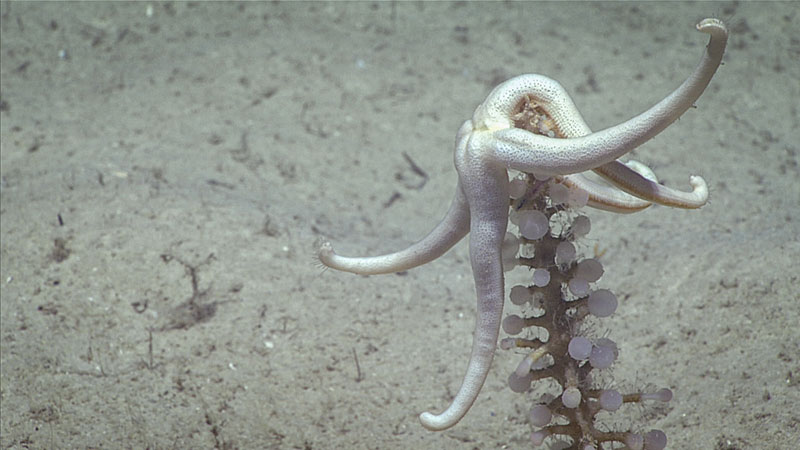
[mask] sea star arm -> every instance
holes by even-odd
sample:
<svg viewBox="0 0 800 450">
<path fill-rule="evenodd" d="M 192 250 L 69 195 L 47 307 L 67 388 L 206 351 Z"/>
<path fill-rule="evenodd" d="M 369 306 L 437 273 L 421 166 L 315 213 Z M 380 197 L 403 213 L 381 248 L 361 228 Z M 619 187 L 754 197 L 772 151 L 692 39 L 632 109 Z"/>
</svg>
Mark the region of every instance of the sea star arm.
<svg viewBox="0 0 800 450">
<path fill-rule="evenodd" d="M 648 110 L 621 124 L 581 137 L 562 139 L 555 139 L 539 135 L 518 128 L 490 129 L 472 138 L 485 141 L 484 146 L 493 148 L 491 157 L 510 168 L 526 172 L 551 175 L 567 175 L 597 168 L 613 161 L 652 138 L 681 116 L 701 95 L 721 62 L 727 40 L 727 30 L 722 22 L 716 19 L 705 19 L 696 26 L 699 31 L 710 34 L 710 39 L 699 64 L 693 73 L 673 92 Z"/>
<path fill-rule="evenodd" d="M 471 356 L 461 387 L 447 409 L 439 415 L 427 412 L 420 414 L 421 425 L 432 431 L 440 431 L 451 427 L 460 421 L 468 411 L 479 394 L 491 366 L 499 333 L 504 300 L 504 280 L 501 250 L 508 222 L 508 174 L 506 169 L 483 158 L 483 149 L 472 146 L 469 139 L 463 139 L 457 147 L 455 164 L 471 211 L 470 238 L 470 257 L 477 296 L 477 311 Z"/>
<path fill-rule="evenodd" d="M 328 267 L 343 271 L 364 275 L 383 274 L 404 271 L 422 265 L 435 259 L 442 255 L 463 238 L 469 230 L 470 214 L 462 188 L 459 183 L 449 209 L 442 220 L 431 232 L 418 242 L 403 250 L 385 255 L 366 257 L 349 257 L 336 254 L 329 242 L 323 242 L 319 247 L 317 256 L 320 262 Z"/>
<path fill-rule="evenodd" d="M 582 189 L 589 194 L 588 206 L 598 209 L 619 213 L 631 213 L 639 211 L 655 203 L 665 206 L 688 209 L 694 209 L 703 206 L 708 200 L 708 187 L 704 180 L 698 176 L 691 177 L 690 182 L 694 188 L 692 192 L 679 191 L 659 184 L 654 172 L 645 165 L 637 161 L 632 160 L 625 163 L 614 161 L 598 168 L 593 171 L 612 185 L 598 183 L 585 177 L 583 173 L 564 176 L 563 183 L 572 188 Z"/>
<path fill-rule="evenodd" d="M 616 213 L 627 214 L 640 211 L 652 205 L 650 201 L 644 200 L 622 191 L 614 186 L 603 182 L 597 182 L 586 177 L 583 173 L 562 176 L 563 183 L 572 189 L 580 189 L 588 192 L 588 199 L 587 206 L 594 208 Z M 629 167 L 643 177 L 654 182 L 658 182 L 655 174 L 648 166 L 633 160 L 623 163 L 615 161 L 600 167 L 612 165 L 622 165 Z"/>
<path fill-rule="evenodd" d="M 664 186 L 645 177 L 623 164 L 606 164 L 593 171 L 620 189 L 641 199 L 666 206 L 687 209 L 696 209 L 706 204 L 709 194 L 707 184 L 701 176 L 690 176 L 690 183 L 694 189 L 691 193 L 677 190 Z"/>
</svg>

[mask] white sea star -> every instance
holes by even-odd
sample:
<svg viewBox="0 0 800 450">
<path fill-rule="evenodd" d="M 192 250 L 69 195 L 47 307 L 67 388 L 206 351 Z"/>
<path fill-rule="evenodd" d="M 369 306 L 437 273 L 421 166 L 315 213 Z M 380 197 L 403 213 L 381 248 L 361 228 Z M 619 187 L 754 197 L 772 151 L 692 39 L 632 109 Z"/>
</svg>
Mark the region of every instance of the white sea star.
<svg viewBox="0 0 800 450">
<path fill-rule="evenodd" d="M 559 179 L 568 186 L 588 192 L 588 206 L 618 212 L 635 212 L 655 203 L 678 208 L 698 208 L 706 203 L 708 195 L 707 183 L 699 176 L 690 176 L 691 192 L 673 190 L 657 183 L 652 172 L 640 163 L 630 162 L 626 165 L 616 160 L 655 136 L 680 117 L 702 94 L 721 62 L 727 40 L 727 29 L 719 19 L 705 19 L 696 26 L 698 30 L 710 35 L 709 43 L 697 68 L 677 89 L 648 110 L 621 124 L 596 132 L 590 130 L 565 90 L 558 82 L 540 75 L 531 74 L 518 76 L 498 85 L 459 130 L 456 139 L 455 166 L 458 173 L 458 183 L 453 201 L 443 220 L 423 239 L 402 251 L 376 257 L 347 257 L 335 254 L 329 242 L 321 243 L 318 254 L 319 260 L 328 267 L 358 274 L 381 274 L 407 270 L 438 258 L 466 235 L 470 233 L 470 257 L 477 294 L 477 316 L 471 357 L 462 385 L 449 407 L 439 415 L 426 412 L 420 415 L 421 422 L 428 430 L 443 430 L 453 426 L 467 413 L 482 388 L 493 358 L 500 327 L 504 298 L 504 281 L 501 249 L 509 217 L 508 169 Z M 581 173 L 591 169 L 608 183 L 592 180 Z"/>
</svg>

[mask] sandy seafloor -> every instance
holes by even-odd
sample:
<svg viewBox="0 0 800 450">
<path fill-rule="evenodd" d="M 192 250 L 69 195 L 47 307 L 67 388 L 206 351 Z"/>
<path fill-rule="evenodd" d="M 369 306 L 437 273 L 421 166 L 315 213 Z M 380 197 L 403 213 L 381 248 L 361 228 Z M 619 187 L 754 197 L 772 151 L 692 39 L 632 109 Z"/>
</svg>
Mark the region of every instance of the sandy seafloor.
<svg viewBox="0 0 800 450">
<path fill-rule="evenodd" d="M 553 386 L 544 383 L 527 395 L 511 393 L 505 382 L 522 355 L 499 349 L 484 389 L 467 417 L 452 430 L 436 433 L 423 430 L 416 415 L 445 408 L 460 384 L 470 351 L 475 302 L 466 241 L 430 265 L 398 275 L 363 277 L 322 269 L 312 260 L 314 240 L 326 235 L 342 253 L 365 255 L 397 250 L 423 236 L 442 216 L 454 191 L 453 136 L 497 82 L 522 73 L 544 73 L 565 85 L 593 129 L 601 129 L 637 114 L 672 91 L 694 68 L 708 39 L 692 27 L 705 16 L 727 20 L 732 33 L 724 63 L 695 108 L 632 156 L 653 167 L 665 185 L 687 189 L 689 174 L 702 174 L 712 187 L 710 204 L 694 212 L 655 207 L 631 216 L 589 211 L 594 229 L 579 248 L 586 256 L 601 248 L 606 274 L 597 286 L 613 289 L 621 300 L 615 317 L 596 322 L 596 335 L 610 335 L 622 347 L 618 362 L 599 379 L 623 390 L 671 388 L 675 398 L 665 406 L 626 407 L 602 420 L 609 428 L 664 429 L 673 449 L 793 449 L 800 441 L 799 168 L 800 8 L 790 3 L 424 3 L 246 3 L 6 3 L 1 4 L 2 186 L 0 447 L 5 448 L 432 449 L 530 448 L 527 412 L 536 396 Z M 527 278 L 519 268 L 507 276 L 507 289 Z M 404 157 L 404 151 L 429 176 L 425 183 Z"/>
</svg>

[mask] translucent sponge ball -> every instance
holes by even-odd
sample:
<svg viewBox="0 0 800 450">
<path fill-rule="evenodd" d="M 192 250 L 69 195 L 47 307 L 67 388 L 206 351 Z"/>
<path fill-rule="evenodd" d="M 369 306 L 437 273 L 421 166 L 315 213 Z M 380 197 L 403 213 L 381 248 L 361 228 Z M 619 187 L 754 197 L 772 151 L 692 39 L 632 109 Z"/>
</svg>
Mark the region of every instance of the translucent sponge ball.
<svg viewBox="0 0 800 450">
<path fill-rule="evenodd" d="M 642 450 L 644 445 L 644 439 L 642 435 L 637 433 L 628 433 L 625 439 L 625 443 L 630 450 Z"/>
<path fill-rule="evenodd" d="M 509 315 L 502 321 L 503 330 L 507 333 L 511 335 L 515 335 L 520 333 L 525 325 L 525 320 L 517 315 Z"/>
<path fill-rule="evenodd" d="M 588 299 L 588 307 L 591 314 L 598 317 L 608 317 L 614 313 L 618 305 L 616 296 L 610 291 L 606 289 L 600 289 L 591 293 Z"/>
<path fill-rule="evenodd" d="M 538 268 L 533 271 L 533 284 L 538 287 L 543 287 L 548 285 L 550 281 L 551 277 L 550 272 L 546 269 Z"/>
<path fill-rule="evenodd" d="M 516 339 L 514 338 L 505 338 L 500 341 L 500 348 L 504 350 L 509 350 L 515 348 L 516 348 Z"/>
<path fill-rule="evenodd" d="M 608 340 L 612 345 L 599 341 L 592 349 L 589 359 L 590 364 L 595 368 L 600 369 L 604 369 L 611 366 L 616 358 L 616 347 L 612 341 Z"/>
<path fill-rule="evenodd" d="M 603 410 L 610 411 L 615 411 L 620 408 L 623 402 L 623 397 L 618 391 L 614 390 L 605 390 L 600 394 L 599 401 L 601 406 Z"/>
<path fill-rule="evenodd" d="M 654 429 L 646 433 L 644 437 L 644 448 L 647 450 L 662 450 L 666 447 L 667 441 L 667 437 L 663 431 Z"/>
<path fill-rule="evenodd" d="M 555 263 L 560 264 L 569 264 L 575 260 L 576 254 L 576 250 L 573 244 L 567 241 L 562 241 L 556 247 Z"/>
<path fill-rule="evenodd" d="M 581 237 L 586 235 L 590 232 L 591 226 L 590 220 L 587 216 L 581 215 L 573 220 L 572 226 L 572 230 L 573 234 L 577 237 Z"/>
<path fill-rule="evenodd" d="M 509 183 L 509 198 L 516 199 L 522 197 L 525 193 L 527 189 L 527 184 L 524 179 L 516 178 Z"/>
<path fill-rule="evenodd" d="M 591 353 L 592 349 L 592 343 L 586 338 L 582 336 L 574 336 L 570 341 L 568 345 L 568 352 L 571 357 L 576 360 L 580 361 L 588 359 Z"/>
<path fill-rule="evenodd" d="M 548 407 L 544 405 L 537 405 L 532 408 L 530 412 L 530 423 L 535 426 L 539 427 L 543 427 L 547 425 L 551 422 L 552 418 L 552 413 Z"/>
<path fill-rule="evenodd" d="M 601 263 L 596 259 L 591 258 L 580 261 L 577 266 L 575 274 L 575 277 L 591 282 L 597 281 L 603 275 L 604 271 Z"/>
<path fill-rule="evenodd" d="M 528 287 L 522 285 L 518 285 L 513 287 L 510 291 L 510 299 L 513 304 L 517 305 L 521 305 L 525 303 L 531 299 L 531 295 Z"/>
<path fill-rule="evenodd" d="M 571 278 L 568 283 L 568 291 L 577 297 L 584 297 L 590 293 L 590 288 L 589 284 L 586 280 L 578 278 Z"/>
<path fill-rule="evenodd" d="M 574 408 L 578 407 L 580 403 L 582 398 L 581 393 L 578 388 L 574 387 L 568 387 L 563 391 L 562 396 L 562 402 L 565 407 L 570 408 Z"/>
<path fill-rule="evenodd" d="M 537 240 L 543 237 L 549 230 L 549 220 L 546 215 L 539 211 L 533 210 L 527 210 L 518 212 L 518 222 L 520 233 L 524 238 L 531 240 Z"/>
<path fill-rule="evenodd" d="M 554 205 L 566 203 L 569 199 L 569 190 L 566 185 L 561 184 L 551 183 L 548 189 L 548 193 Z"/>
<path fill-rule="evenodd" d="M 511 390 L 516 393 L 523 393 L 527 392 L 530 388 L 533 377 L 533 373 L 530 372 L 523 376 L 517 376 L 516 372 L 512 372 L 508 378 L 508 385 Z"/>
<path fill-rule="evenodd" d="M 535 447 L 540 446 L 549 435 L 548 431 L 541 430 L 540 431 L 536 431 L 531 433 L 530 438 L 531 436 L 532 445 Z"/>
</svg>

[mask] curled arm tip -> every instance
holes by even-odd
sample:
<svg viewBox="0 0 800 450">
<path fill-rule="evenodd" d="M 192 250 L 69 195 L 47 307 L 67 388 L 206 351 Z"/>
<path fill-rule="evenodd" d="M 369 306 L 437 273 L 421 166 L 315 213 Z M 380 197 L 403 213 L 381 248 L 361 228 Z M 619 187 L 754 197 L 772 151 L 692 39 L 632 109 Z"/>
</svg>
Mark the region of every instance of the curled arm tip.
<svg viewBox="0 0 800 450">
<path fill-rule="evenodd" d="M 446 412 L 438 415 L 428 412 L 423 412 L 419 417 L 419 419 L 424 428 L 430 431 L 442 431 L 451 427 L 458 423 L 462 417 L 450 418 L 452 417 L 446 417 Z"/>
</svg>

